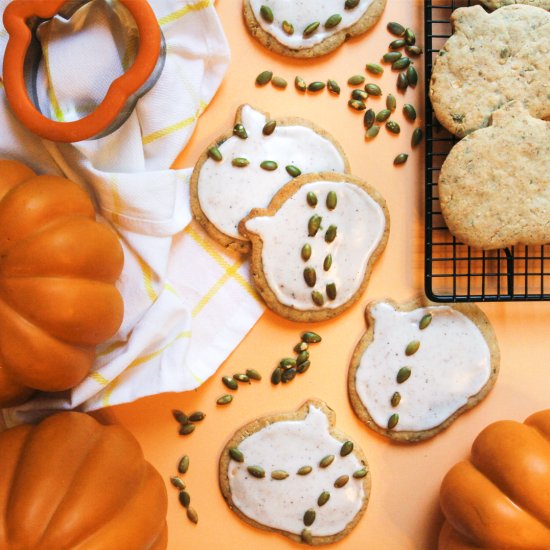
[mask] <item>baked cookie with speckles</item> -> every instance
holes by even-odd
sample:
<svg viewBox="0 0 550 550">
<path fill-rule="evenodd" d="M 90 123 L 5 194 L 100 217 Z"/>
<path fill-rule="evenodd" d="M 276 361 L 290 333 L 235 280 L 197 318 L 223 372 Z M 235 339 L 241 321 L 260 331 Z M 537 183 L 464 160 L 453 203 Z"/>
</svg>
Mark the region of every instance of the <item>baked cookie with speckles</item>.
<svg viewBox="0 0 550 550">
<path fill-rule="evenodd" d="M 254 209 L 239 225 L 239 231 L 252 242 L 251 273 L 254 285 L 270 309 L 287 319 L 305 322 L 322 321 L 336 316 L 354 304 L 365 290 L 374 264 L 385 248 L 389 232 L 389 213 L 384 199 L 375 189 L 356 177 L 337 173 L 302 174 L 284 187 L 275 196 L 267 209 Z"/>
<path fill-rule="evenodd" d="M 513 102 L 493 114 L 491 126 L 476 131 L 470 134 L 453 147 L 441 169 L 438 188 L 442 214 L 451 233 L 459 240 L 471 246 L 484 249 L 499 249 L 519 244 L 530 245 L 540 245 L 550 243 L 550 123 L 531 117 L 521 103 Z"/>
<path fill-rule="evenodd" d="M 547 42 L 550 32 L 550 13 L 540 8 L 519 4 L 513 4 L 488 13 L 480 6 L 456 9 L 451 18 L 454 32 L 435 59 L 430 85 L 430 98 L 437 118 L 446 129 L 460 137 L 489 124 L 492 113 L 510 101 L 519 100 L 525 105 L 533 117 L 544 118 L 550 116 L 550 49 Z"/>
<path fill-rule="evenodd" d="M 353 410 L 368 427 L 380 434 L 396 441 L 410 443 L 431 438 L 450 425 L 459 415 L 477 405 L 491 390 L 498 376 L 500 355 L 495 335 L 487 317 L 476 304 L 435 304 L 423 297 L 402 305 L 389 300 L 376 301 L 368 304 L 365 315 L 367 330 L 356 347 L 351 360 L 348 377 L 348 392 Z"/>
<path fill-rule="evenodd" d="M 481 0 L 482 4 L 488 8 L 494 10 L 508 5 L 517 4 L 523 4 L 541 8 L 541 9 L 550 10 L 550 0 Z"/>
<path fill-rule="evenodd" d="M 243 0 L 243 12 L 245 23 L 251 35 L 272 52 L 295 58 L 311 58 L 321 56 L 334 50 L 350 38 L 363 34 L 376 24 L 384 10 L 387 0 Z"/>
</svg>

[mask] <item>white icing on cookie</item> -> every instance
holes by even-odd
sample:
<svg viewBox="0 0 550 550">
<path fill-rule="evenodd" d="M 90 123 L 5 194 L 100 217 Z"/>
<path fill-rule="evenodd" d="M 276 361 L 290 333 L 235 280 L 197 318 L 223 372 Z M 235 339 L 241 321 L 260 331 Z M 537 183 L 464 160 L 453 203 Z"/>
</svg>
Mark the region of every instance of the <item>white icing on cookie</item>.
<svg viewBox="0 0 550 550">
<path fill-rule="evenodd" d="M 274 37 L 282 44 L 292 49 L 302 49 L 309 48 L 321 42 L 332 35 L 357 23 L 371 5 L 374 0 L 360 0 L 358 6 L 352 9 L 345 9 L 345 0 L 250 0 L 250 4 L 257 20 L 262 29 Z M 266 22 L 259 12 L 263 4 L 271 9 L 274 19 L 272 23 Z M 336 14 L 340 15 L 342 19 L 338 25 L 330 29 L 326 29 L 324 25 L 328 18 Z M 317 20 L 321 23 L 312 35 L 304 37 L 303 32 L 306 27 Z M 283 30 L 283 21 L 293 24 L 294 32 L 291 36 Z"/>
<path fill-rule="evenodd" d="M 286 165 L 294 165 L 304 173 L 327 171 L 346 172 L 346 162 L 334 144 L 308 127 L 295 125 L 291 126 L 278 125 L 271 136 L 264 136 L 262 131 L 266 121 L 265 115 L 246 105 L 241 109 L 241 122 L 249 136 L 246 140 L 233 135 L 218 147 L 223 157 L 222 163 L 208 158 L 202 166 L 198 180 L 198 197 L 202 210 L 212 224 L 223 233 L 236 239 L 243 240 L 237 229 L 239 222 L 254 208 L 267 207 L 276 192 L 293 178 L 285 170 Z M 232 166 L 232 160 L 239 157 L 246 158 L 251 163 L 243 169 Z M 260 164 L 267 160 L 275 161 L 279 167 L 274 171 L 267 171 L 261 168 Z"/>
<path fill-rule="evenodd" d="M 324 296 L 324 308 L 334 309 L 345 303 L 357 292 L 363 281 L 369 259 L 380 243 L 386 226 L 384 211 L 363 188 L 349 182 L 316 181 L 304 185 L 282 205 L 273 216 L 258 216 L 247 221 L 245 226 L 248 231 L 259 235 L 263 241 L 262 258 L 263 269 L 268 284 L 279 302 L 299 310 L 321 309 L 312 301 L 312 291 L 316 290 Z M 322 217 L 321 227 L 315 236 L 308 236 L 308 221 L 314 214 Z M 315 269 L 317 282 L 313 288 L 306 284 L 303 273 L 306 266 Z M 326 197 L 331 190 L 337 193 L 337 207 L 330 211 L 326 205 Z M 326 231 L 332 224 L 338 228 L 336 237 L 330 244 L 325 241 Z M 311 257 L 306 263 L 301 256 L 301 249 L 306 242 L 312 249 Z M 318 199 L 318 205 L 313 209 L 307 202 L 307 192 L 314 192 Z M 332 283 L 336 286 L 336 299 L 328 299 L 325 286 Z M 325 272 L 323 261 L 329 253 L 332 257 L 332 266 Z"/>
<path fill-rule="evenodd" d="M 272 423 L 243 440 L 237 448 L 244 454 L 244 463 L 230 461 L 228 469 L 229 484 L 234 505 L 248 517 L 266 526 L 287 531 L 299 535 L 305 527 L 303 521 L 304 513 L 309 509 L 315 509 L 316 519 L 309 529 L 314 536 L 329 536 L 343 531 L 361 509 L 365 498 L 363 480 L 352 478 L 354 472 L 364 467 L 354 452 L 344 457 L 340 456 L 341 442 L 330 434 L 328 419 L 320 409 L 310 405 L 308 414 L 304 420 L 283 421 Z M 265 478 L 256 479 L 247 472 L 247 466 L 261 466 L 266 472 Z M 283 480 L 273 480 L 270 475 L 273 470 L 283 470 L 289 473 L 289 477 Z M 343 488 L 334 488 L 334 482 L 340 475 L 348 475 L 350 479 Z M 330 500 L 322 507 L 317 506 L 317 499 L 324 490 L 330 493 Z M 334 462 L 326 468 L 321 468 L 317 465 L 326 455 L 335 455 Z M 302 466 L 311 466 L 314 470 L 304 477 L 296 473 Z"/>
<path fill-rule="evenodd" d="M 390 415 L 397 413 L 400 417 L 394 431 L 424 431 L 438 426 L 465 404 L 469 398 L 479 392 L 489 379 L 491 372 L 491 359 L 489 347 L 477 326 L 467 317 L 456 310 L 446 306 L 420 308 L 409 312 L 397 311 L 388 303 L 379 303 L 371 311 L 374 321 L 374 331 L 373 340 L 365 350 L 356 373 L 355 387 L 360 399 L 377 425 L 386 429 Z M 396 382 L 396 376 L 401 367 L 409 367 L 413 374 L 402 384 Z M 404 352 L 408 344 L 416 339 L 421 343 L 418 351 L 409 357 Z M 431 322 L 423 331 L 419 327 L 419 322 L 428 312 L 433 316 Z M 395 408 L 389 403 L 394 392 L 399 392 L 402 401 Z"/>
</svg>

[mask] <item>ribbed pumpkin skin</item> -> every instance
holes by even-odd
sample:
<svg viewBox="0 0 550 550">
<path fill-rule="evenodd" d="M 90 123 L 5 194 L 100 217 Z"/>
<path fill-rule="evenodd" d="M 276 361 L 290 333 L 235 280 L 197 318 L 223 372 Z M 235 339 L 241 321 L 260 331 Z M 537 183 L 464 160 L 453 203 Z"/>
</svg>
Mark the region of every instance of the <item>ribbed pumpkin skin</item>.
<svg viewBox="0 0 550 550">
<path fill-rule="evenodd" d="M 122 323 L 123 301 L 115 285 L 123 267 L 123 254 L 116 233 L 96 222 L 93 204 L 83 189 L 68 180 L 53 176 L 37 176 L 22 164 L 12 161 L 0 161 L 0 408 L 25 402 L 34 390 L 61 391 L 75 387 L 88 373 L 95 358 L 94 347 L 114 334 Z"/>
<path fill-rule="evenodd" d="M 470 460 L 458 463 L 448 473 L 443 480 L 440 493 L 440 504 L 446 519 L 440 535 L 439 550 L 550 550 L 550 409 L 530 416 L 523 424 L 512 421 L 502 421 L 492 424 L 483 430 L 474 441 Z"/>
<path fill-rule="evenodd" d="M 161 550 L 167 545 L 166 515 L 167 511 L 167 492 L 161 476 L 144 458 L 139 444 L 129 432 L 120 426 L 104 426 L 85 413 L 63 412 L 48 418 L 36 426 L 24 425 L 0 433 L 0 547 L 4 550 Z"/>
</svg>

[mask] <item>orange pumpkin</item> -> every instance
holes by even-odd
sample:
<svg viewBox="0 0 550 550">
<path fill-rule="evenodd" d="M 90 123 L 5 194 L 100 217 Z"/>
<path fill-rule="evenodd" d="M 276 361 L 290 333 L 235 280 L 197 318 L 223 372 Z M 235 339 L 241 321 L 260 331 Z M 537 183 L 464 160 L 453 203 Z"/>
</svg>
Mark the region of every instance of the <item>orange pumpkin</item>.
<svg viewBox="0 0 550 550">
<path fill-rule="evenodd" d="M 512 421 L 502 421 L 492 424 L 483 430 L 474 441 L 470 460 L 458 463 L 448 473 L 442 483 L 440 494 L 441 507 L 446 519 L 439 538 L 439 550 L 472 550 L 476 549 L 497 550 L 550 550 L 550 409 L 530 416 L 523 424 Z"/>
<path fill-rule="evenodd" d="M 166 516 L 167 510 L 167 494 L 165 485 L 159 473 L 145 460 L 138 442 L 128 431 L 119 426 L 104 426 L 85 413 L 63 412 L 48 418 L 36 426 L 22 425 L 0 433 L 0 549 L 5 550 L 159 550 L 166 548 L 167 540 Z"/>
<path fill-rule="evenodd" d="M 25 401 L 36 390 L 52 392 L 70 389 L 82 381 L 91 368 L 95 355 L 95 346 L 114 335 L 122 321 L 124 302 L 114 284 L 122 271 L 123 255 L 116 233 L 95 221 L 94 206 L 85 191 L 69 180 L 53 176 L 36 176 L 32 170 L 16 161 L 0 161 L 0 407 L 18 404 Z"/>
</svg>

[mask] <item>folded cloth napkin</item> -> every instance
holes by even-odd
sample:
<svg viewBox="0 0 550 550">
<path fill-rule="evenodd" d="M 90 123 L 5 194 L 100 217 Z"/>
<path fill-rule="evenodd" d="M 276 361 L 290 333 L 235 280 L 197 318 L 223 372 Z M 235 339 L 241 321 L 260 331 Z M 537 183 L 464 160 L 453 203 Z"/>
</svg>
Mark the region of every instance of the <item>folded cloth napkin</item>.
<svg viewBox="0 0 550 550">
<path fill-rule="evenodd" d="M 38 172 L 62 175 L 85 186 L 97 201 L 99 218 L 113 227 L 121 238 L 126 263 L 118 285 L 125 303 L 124 321 L 116 336 L 98 348 L 93 372 L 74 390 L 53 394 L 41 393 L 23 406 L 4 410 L 4 421 L 9 425 L 37 418 L 55 410 L 76 408 L 87 411 L 161 392 L 195 389 L 213 373 L 256 321 L 264 310 L 249 283 L 247 268 L 242 259 L 228 256 L 191 221 L 188 190 L 191 169 L 173 170 L 169 168 L 191 137 L 199 117 L 219 87 L 229 61 L 229 51 L 212 0 L 150 0 L 166 40 L 167 52 L 165 67 L 157 84 L 140 100 L 131 116 L 115 133 L 100 139 L 70 144 L 54 144 L 28 133 L 13 116 L 0 89 L 0 158 L 13 158 L 27 163 Z M 79 10 L 69 22 L 57 18 L 42 24 L 38 32 L 44 54 L 37 81 L 40 110 L 54 120 L 69 121 L 85 116 L 101 101 L 110 83 L 130 64 L 136 48 L 136 33 L 131 26 L 120 24 L 125 12 L 115 1 L 95 0 Z M 0 63 L 8 40 L 4 28 L 0 28 Z M 2 13 L 9 1 L 0 0 Z"/>
</svg>

